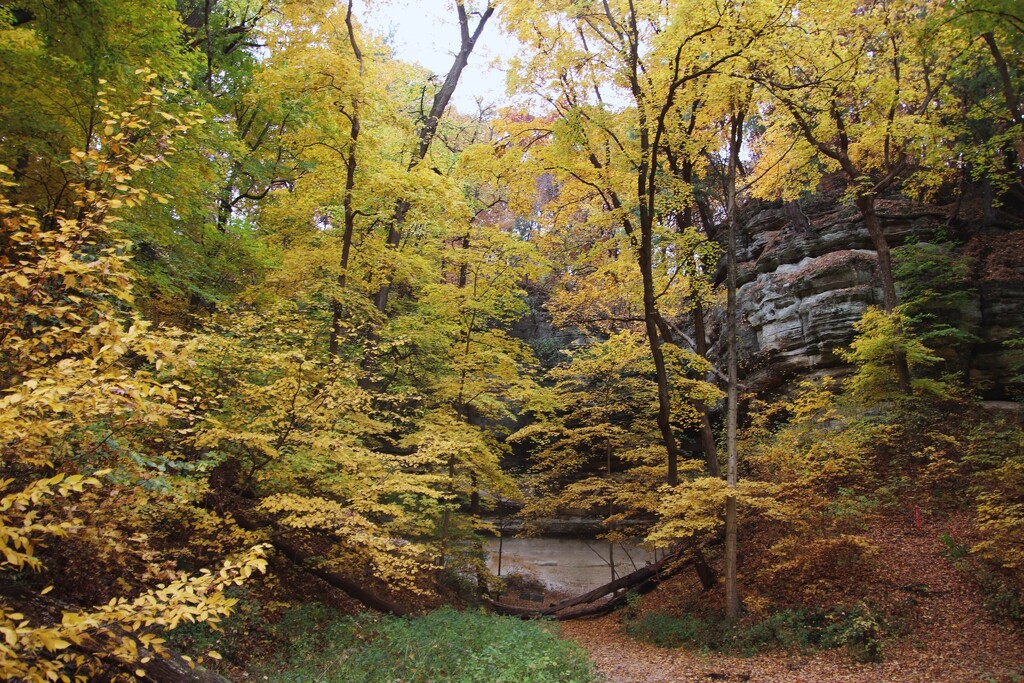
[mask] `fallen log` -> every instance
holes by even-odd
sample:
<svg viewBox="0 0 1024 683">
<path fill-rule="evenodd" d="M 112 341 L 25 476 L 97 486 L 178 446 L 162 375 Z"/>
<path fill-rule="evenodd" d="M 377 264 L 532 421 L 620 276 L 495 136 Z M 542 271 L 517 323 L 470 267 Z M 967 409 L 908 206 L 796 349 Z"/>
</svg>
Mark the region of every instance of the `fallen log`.
<svg viewBox="0 0 1024 683">
<path fill-rule="evenodd" d="M 124 667 L 129 670 L 142 670 L 146 673 L 144 679 L 158 683 L 229 683 L 229 679 L 184 660 L 181 656 L 175 653 L 167 652 L 161 655 L 156 655 L 146 648 L 137 644 L 140 662 Z"/>
<path fill-rule="evenodd" d="M 338 572 L 327 570 L 310 561 L 315 555 L 304 549 L 300 543 L 280 529 L 276 524 L 253 511 L 258 502 L 252 492 L 239 493 L 239 467 L 238 462 L 230 459 L 218 465 L 211 473 L 209 480 L 211 488 L 215 493 L 207 496 L 207 505 L 223 514 L 230 514 L 242 529 L 265 534 L 273 547 L 285 558 L 301 570 L 314 576 L 331 586 L 343 592 L 372 610 L 402 616 L 410 614 L 411 610 L 361 585 L 354 580 Z"/>
<path fill-rule="evenodd" d="M 371 591 L 361 586 L 351 579 L 337 572 L 327 570 L 310 563 L 311 555 L 305 551 L 295 542 L 281 534 L 276 534 L 269 539 L 271 544 L 298 567 L 322 580 L 332 586 L 341 590 L 367 607 L 379 612 L 403 616 L 410 614 L 410 610 L 387 598 Z"/>
<path fill-rule="evenodd" d="M 249 531 L 269 531 L 269 542 L 284 557 L 300 569 L 320 579 L 329 585 L 342 591 L 365 606 L 379 612 L 403 616 L 410 614 L 410 610 L 387 598 L 365 588 L 355 581 L 338 572 L 328 570 L 311 563 L 312 554 L 303 549 L 301 545 L 270 524 L 261 524 L 248 515 L 239 511 L 234 511 L 233 516 L 240 527 Z"/>
<path fill-rule="evenodd" d="M 543 609 L 533 609 L 514 606 L 485 598 L 485 603 L 497 613 L 524 618 L 552 617 L 557 620 L 565 620 L 605 613 L 624 602 L 630 593 L 647 593 L 662 581 L 674 575 L 694 562 L 694 557 L 683 557 L 692 547 L 688 545 L 677 550 L 658 561 L 640 568 L 633 572 L 576 597 L 567 599 Z M 571 612 L 563 612 L 569 608 L 592 603 L 610 594 L 615 594 L 612 598 L 598 605 Z"/>
</svg>

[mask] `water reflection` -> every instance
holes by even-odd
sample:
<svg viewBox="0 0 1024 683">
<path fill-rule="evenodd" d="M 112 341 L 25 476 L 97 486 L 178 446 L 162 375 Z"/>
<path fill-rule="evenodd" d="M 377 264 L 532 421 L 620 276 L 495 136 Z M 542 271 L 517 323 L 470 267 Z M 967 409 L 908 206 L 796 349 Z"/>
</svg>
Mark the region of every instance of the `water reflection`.
<svg viewBox="0 0 1024 683">
<path fill-rule="evenodd" d="M 573 594 L 583 593 L 613 580 L 609 560 L 609 543 L 603 541 L 556 537 L 533 537 L 528 538 L 505 538 L 503 542 L 501 564 L 501 576 L 517 572 L 535 575 L 552 589 Z M 616 578 L 654 561 L 654 554 L 636 547 L 616 544 L 611 553 L 614 561 Z M 485 549 L 489 552 L 488 565 L 493 574 L 498 572 L 498 538 L 485 540 Z"/>
</svg>

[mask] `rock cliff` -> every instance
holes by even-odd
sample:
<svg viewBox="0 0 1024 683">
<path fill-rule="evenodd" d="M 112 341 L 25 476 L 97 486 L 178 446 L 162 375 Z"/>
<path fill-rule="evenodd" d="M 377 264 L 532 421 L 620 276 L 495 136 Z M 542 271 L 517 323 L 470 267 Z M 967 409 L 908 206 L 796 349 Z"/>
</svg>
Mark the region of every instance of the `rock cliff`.
<svg viewBox="0 0 1024 683">
<path fill-rule="evenodd" d="M 796 377 L 841 371 L 844 363 L 835 350 L 852 342 L 853 325 L 870 305 L 881 305 L 882 297 L 875 271 L 877 260 L 870 239 L 856 208 L 842 203 L 838 196 L 819 196 L 802 206 L 752 201 L 746 205 L 741 222 L 738 291 L 741 356 L 746 385 L 753 390 L 768 390 Z M 957 326 L 974 339 L 968 344 L 942 351 L 947 363 L 939 370 L 969 373 L 973 384 L 989 397 L 1002 398 L 1008 394 L 1007 380 L 1020 354 L 1005 347 L 1005 341 L 1024 336 L 1024 220 L 1010 212 L 972 211 L 965 207 L 922 205 L 901 199 L 878 200 L 878 212 L 891 247 L 942 240 L 966 263 L 968 275 L 962 299 L 955 310 L 942 310 L 943 321 Z M 712 338 L 720 337 L 721 313 L 713 323 Z"/>
</svg>

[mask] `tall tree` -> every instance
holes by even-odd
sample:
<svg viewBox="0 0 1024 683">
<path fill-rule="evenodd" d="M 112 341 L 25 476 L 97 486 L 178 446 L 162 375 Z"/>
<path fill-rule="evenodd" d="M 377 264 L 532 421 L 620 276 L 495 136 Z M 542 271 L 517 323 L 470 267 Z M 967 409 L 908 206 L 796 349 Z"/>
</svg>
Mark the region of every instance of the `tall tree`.
<svg viewBox="0 0 1024 683">
<path fill-rule="evenodd" d="M 933 20 L 932 27 L 937 42 L 958 46 L 958 59 L 947 60 L 948 90 L 944 103 L 946 124 L 958 132 L 956 145 L 951 145 L 950 152 L 959 155 L 958 162 L 963 174 L 961 186 L 980 180 L 987 198 L 986 221 L 992 222 L 995 205 L 1008 199 L 1018 203 L 1024 200 L 1024 171 L 1020 162 L 1024 157 L 1024 104 L 1021 100 L 1024 44 L 1024 15 L 1017 3 L 1006 0 L 974 0 L 966 3 L 947 4 Z"/>
<path fill-rule="evenodd" d="M 455 7 L 459 25 L 460 45 L 452 64 L 439 89 L 434 93 L 429 109 L 419 111 L 417 138 L 409 158 L 407 169 L 411 173 L 425 160 L 438 130 L 438 126 L 450 103 L 462 74 L 488 21 L 495 11 L 495 5 L 489 0 L 482 10 L 473 13 L 468 9 L 464 0 L 455 0 Z M 396 202 L 393 214 L 389 223 L 386 244 L 391 251 L 397 250 L 402 240 L 405 221 L 411 205 L 408 197 L 401 197 Z M 374 298 L 375 306 L 381 314 L 385 313 L 389 294 L 394 278 L 393 273 L 387 273 Z M 471 26 L 471 15 L 476 15 L 476 27 Z"/>
<path fill-rule="evenodd" d="M 575 196 L 592 204 L 591 218 L 598 209 L 608 213 L 627 237 L 638 267 L 642 286 L 642 315 L 658 386 L 658 424 L 667 457 L 667 479 L 670 484 L 678 483 L 679 446 L 672 427 L 671 384 L 663 346 L 672 343 L 672 333 L 658 306 L 662 293 L 655 285 L 656 234 L 668 221 L 668 209 L 683 209 L 677 196 L 670 192 L 670 176 L 666 172 L 664 146 L 687 89 L 725 67 L 773 25 L 776 16 L 760 8 L 694 3 L 675 4 L 624 2 L 566 2 L 550 0 L 538 7 L 535 3 L 511 3 L 505 16 L 506 26 L 531 48 L 529 61 L 519 64 L 518 88 L 547 102 L 558 119 L 550 149 L 561 155 L 548 158 L 547 169 L 567 184 L 578 185 Z M 604 103 L 616 99 L 629 105 L 620 111 Z"/>
<path fill-rule="evenodd" d="M 737 620 L 740 612 L 740 598 L 737 580 L 738 568 L 738 531 L 736 490 L 738 477 L 738 462 L 737 441 L 739 396 L 737 322 L 737 234 L 739 226 L 737 191 L 737 180 L 746 111 L 750 103 L 749 89 L 733 106 L 729 118 L 727 187 L 727 287 L 726 338 L 728 375 L 727 398 L 727 482 L 729 494 L 726 500 L 725 527 L 725 604 L 727 618 L 731 621 Z"/>
<path fill-rule="evenodd" d="M 807 171 L 786 177 L 787 171 L 815 159 L 813 180 L 824 170 L 838 169 L 850 184 L 850 196 L 857 207 L 876 252 L 883 308 L 891 314 L 899 303 L 894 280 L 890 248 L 876 210 L 876 200 L 917 168 L 942 171 L 942 165 L 927 167 L 937 123 L 929 117 L 945 77 L 937 61 L 941 54 L 929 48 L 919 33 L 924 26 L 921 17 L 935 10 L 934 3 L 835 0 L 821 3 L 800 3 L 792 14 L 788 30 L 780 35 L 779 59 L 765 59 L 756 64 L 753 78 L 771 93 L 774 109 L 764 141 L 774 148 L 761 159 L 774 181 L 762 184 L 759 193 L 766 195 L 799 181 Z M 902 352 L 895 351 L 895 363 L 900 389 L 906 393 L 911 389 L 909 368 Z M 790 162 L 779 165 L 780 156 L 789 154 Z"/>
</svg>

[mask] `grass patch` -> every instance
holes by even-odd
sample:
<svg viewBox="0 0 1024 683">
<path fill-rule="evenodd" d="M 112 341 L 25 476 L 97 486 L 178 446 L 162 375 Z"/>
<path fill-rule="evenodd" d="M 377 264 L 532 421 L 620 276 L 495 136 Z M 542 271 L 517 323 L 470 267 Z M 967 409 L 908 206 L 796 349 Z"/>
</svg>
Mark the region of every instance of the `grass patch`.
<svg viewBox="0 0 1024 683">
<path fill-rule="evenodd" d="M 969 553 L 969 549 L 964 545 L 958 542 L 948 533 L 944 533 L 938 538 L 944 547 L 943 554 L 947 559 L 953 560 L 957 560 L 964 557 Z"/>
<path fill-rule="evenodd" d="M 763 620 L 752 624 L 731 626 L 721 617 L 704 618 L 694 615 L 675 617 L 659 612 L 648 613 L 627 624 L 624 629 L 631 637 L 663 647 L 687 647 L 693 649 L 751 656 L 759 652 L 774 649 L 794 649 L 802 651 L 847 647 L 857 661 L 881 661 L 881 625 L 877 617 L 862 604 L 850 608 L 827 611 L 815 610 L 784 610 L 773 613 Z"/>
<path fill-rule="evenodd" d="M 371 616 L 329 618 L 322 607 L 308 606 L 291 612 L 278 625 L 279 637 L 289 640 L 290 657 L 273 663 L 257 673 L 272 681 L 322 681 L 326 683 L 382 683 L 400 680 L 404 683 L 454 682 L 461 683 L 546 683 L 552 681 L 568 683 L 591 683 L 600 680 L 583 650 L 574 644 L 558 639 L 554 624 L 530 622 L 473 611 L 460 612 L 447 608 L 414 618 Z"/>
</svg>

